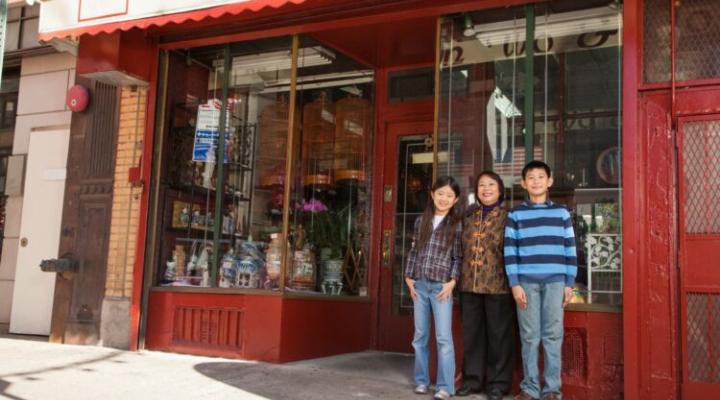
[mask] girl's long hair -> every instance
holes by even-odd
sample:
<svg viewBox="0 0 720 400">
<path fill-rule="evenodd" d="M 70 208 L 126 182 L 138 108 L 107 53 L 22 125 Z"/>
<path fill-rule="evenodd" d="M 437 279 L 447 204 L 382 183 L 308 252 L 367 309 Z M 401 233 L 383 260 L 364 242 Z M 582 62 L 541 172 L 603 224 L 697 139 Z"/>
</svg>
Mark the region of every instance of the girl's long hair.
<svg viewBox="0 0 720 400">
<path fill-rule="evenodd" d="M 438 227 L 442 240 L 444 251 L 451 249 L 455 239 L 457 224 L 461 222 L 463 213 L 463 201 L 461 194 L 460 186 L 455 179 L 449 176 L 440 176 L 433 184 L 430 191 L 433 193 L 438 189 L 445 186 L 450 186 L 458 200 L 449 211 L 445 218 Z M 431 197 L 427 203 L 421 221 L 418 248 L 423 248 L 429 240 L 433 230 L 432 224 L 435 213 L 434 201 Z"/>
</svg>

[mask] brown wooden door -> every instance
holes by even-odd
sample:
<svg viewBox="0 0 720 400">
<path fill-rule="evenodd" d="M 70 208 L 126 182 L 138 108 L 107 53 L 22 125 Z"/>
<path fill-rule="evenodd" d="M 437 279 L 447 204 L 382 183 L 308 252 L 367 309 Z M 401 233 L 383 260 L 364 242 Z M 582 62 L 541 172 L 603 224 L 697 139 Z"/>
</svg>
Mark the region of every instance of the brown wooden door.
<svg viewBox="0 0 720 400">
<path fill-rule="evenodd" d="M 61 258 L 66 258 L 75 261 L 78 269 L 74 274 L 57 274 L 51 326 L 50 341 L 80 344 L 96 344 L 99 340 L 101 311 L 105 288 L 112 200 L 112 195 L 118 114 L 118 88 L 77 76 L 76 83 L 84 85 L 90 92 L 90 104 L 85 111 L 73 114 L 72 118 L 59 252 Z"/>
<path fill-rule="evenodd" d="M 407 252 L 411 244 L 415 219 L 423 213 L 428 197 L 428 189 L 432 183 L 432 142 L 433 121 L 391 123 L 386 125 L 383 194 L 381 256 L 380 277 L 379 348 L 385 351 L 412 352 L 411 343 L 413 332 L 412 300 L 405 284 L 403 274 Z"/>
<path fill-rule="evenodd" d="M 680 118 L 678 125 L 679 208 L 680 266 L 681 285 L 680 290 L 682 346 L 682 399 L 720 399 L 720 274 L 718 269 L 720 262 L 720 115 Z"/>
</svg>

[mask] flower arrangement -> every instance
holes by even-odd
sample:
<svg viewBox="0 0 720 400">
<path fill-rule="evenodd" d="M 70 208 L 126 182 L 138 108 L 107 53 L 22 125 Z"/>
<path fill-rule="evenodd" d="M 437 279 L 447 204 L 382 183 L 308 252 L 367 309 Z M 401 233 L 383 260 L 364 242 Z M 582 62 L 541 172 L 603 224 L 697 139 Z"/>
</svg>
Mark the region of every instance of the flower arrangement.
<svg viewBox="0 0 720 400">
<path fill-rule="evenodd" d="M 330 259 L 336 259 L 341 258 L 343 249 L 347 245 L 348 237 L 348 231 L 349 217 L 347 208 L 339 210 L 332 210 L 324 203 L 320 199 L 311 198 L 303 201 L 296 205 L 296 209 L 302 212 L 302 223 L 304 227 L 307 241 L 317 249 L 321 249 L 326 248 L 330 250 Z"/>
</svg>

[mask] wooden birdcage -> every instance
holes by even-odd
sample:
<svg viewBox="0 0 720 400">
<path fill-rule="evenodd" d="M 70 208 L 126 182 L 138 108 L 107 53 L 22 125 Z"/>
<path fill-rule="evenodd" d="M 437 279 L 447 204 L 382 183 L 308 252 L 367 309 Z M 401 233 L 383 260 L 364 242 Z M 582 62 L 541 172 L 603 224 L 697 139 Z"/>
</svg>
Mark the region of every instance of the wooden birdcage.
<svg viewBox="0 0 720 400">
<path fill-rule="evenodd" d="M 273 186 L 284 185 L 286 174 L 286 160 L 289 108 L 286 96 L 279 96 L 276 102 L 265 107 L 260 114 L 259 123 L 259 141 L 257 149 L 257 162 L 256 166 L 258 175 L 258 186 L 269 188 Z"/>
<path fill-rule="evenodd" d="M 303 111 L 302 169 L 302 185 L 328 185 L 332 183 L 332 176 L 335 127 L 335 107 L 323 91 L 314 101 L 305 105 Z"/>
<path fill-rule="evenodd" d="M 369 101 L 353 94 L 336 102 L 336 125 L 334 145 L 334 181 L 352 180 L 365 181 L 366 156 L 366 144 L 371 122 L 371 106 Z"/>
</svg>

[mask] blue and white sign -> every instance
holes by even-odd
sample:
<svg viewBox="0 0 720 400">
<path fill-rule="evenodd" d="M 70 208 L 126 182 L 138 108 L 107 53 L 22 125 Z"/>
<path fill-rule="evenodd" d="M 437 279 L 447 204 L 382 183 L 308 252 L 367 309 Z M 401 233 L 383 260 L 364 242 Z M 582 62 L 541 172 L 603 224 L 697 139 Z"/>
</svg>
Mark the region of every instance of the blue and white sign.
<svg viewBox="0 0 720 400">
<path fill-rule="evenodd" d="M 207 104 L 199 105 L 197 114 L 195 136 L 193 150 L 193 161 L 202 162 L 215 162 L 218 143 L 218 123 L 220 116 L 221 101 L 214 99 L 210 99 Z M 228 163 L 228 152 L 229 134 L 227 131 L 230 126 L 229 110 L 228 109 L 226 122 L 224 162 Z"/>
</svg>

